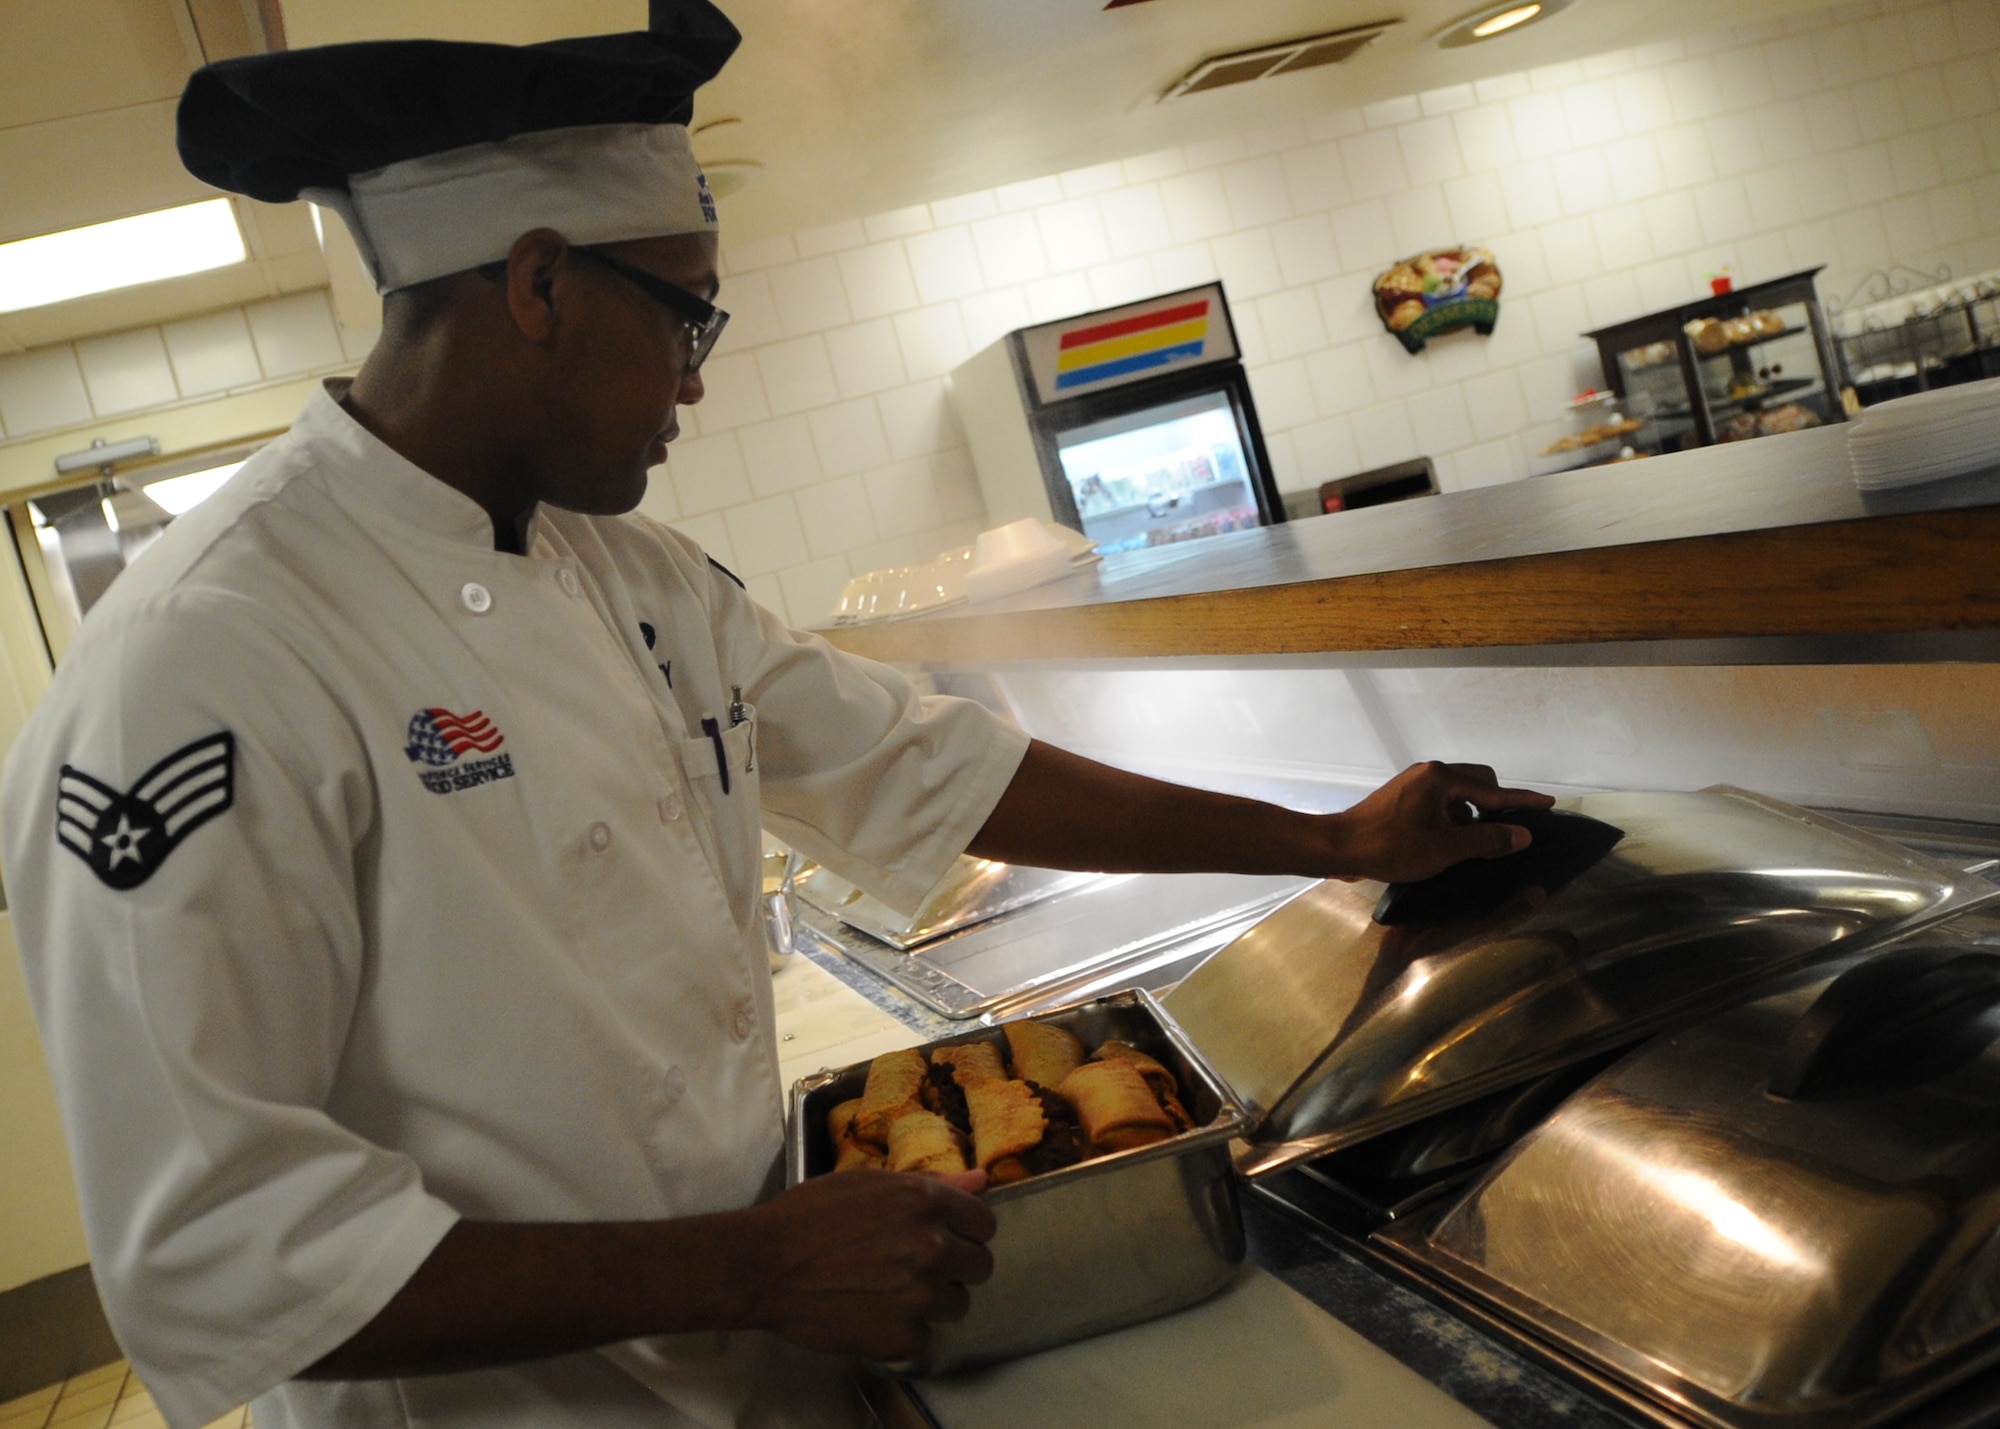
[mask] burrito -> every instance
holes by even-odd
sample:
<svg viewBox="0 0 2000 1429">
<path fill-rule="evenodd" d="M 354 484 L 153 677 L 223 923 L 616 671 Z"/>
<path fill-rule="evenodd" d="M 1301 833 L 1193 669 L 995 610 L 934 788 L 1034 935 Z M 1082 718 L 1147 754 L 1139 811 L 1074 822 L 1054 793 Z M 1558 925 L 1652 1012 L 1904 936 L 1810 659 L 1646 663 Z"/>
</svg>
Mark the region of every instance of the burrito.
<svg viewBox="0 0 2000 1429">
<path fill-rule="evenodd" d="M 1047 1123 L 1039 1098 L 1026 1082 L 986 1079 L 973 1082 L 964 1089 L 971 1124 L 976 1166 L 988 1171 L 992 1184 L 999 1185 L 1026 1178 L 1030 1174 L 1020 1154 L 1040 1143 Z"/>
<path fill-rule="evenodd" d="M 884 1156 L 880 1151 L 856 1139 L 853 1134 L 853 1123 L 862 1104 L 859 1098 L 837 1104 L 828 1114 L 828 1130 L 836 1152 L 835 1171 L 865 1168 L 881 1168 L 884 1164 Z"/>
<path fill-rule="evenodd" d="M 923 1098 L 926 1108 L 943 1116 L 963 1135 L 970 1139 L 972 1130 L 964 1088 L 979 1080 L 1005 1080 L 1007 1075 L 997 1047 L 991 1043 L 977 1042 L 932 1049 L 927 1070 L 928 1081 Z"/>
<path fill-rule="evenodd" d="M 906 1111 L 888 1126 L 887 1169 L 893 1172 L 928 1172 L 939 1173 L 962 1172 L 968 1169 L 962 1136 L 941 1115 L 919 1109 Z"/>
<path fill-rule="evenodd" d="M 983 1080 L 965 1088 L 972 1126 L 976 1166 L 988 1171 L 991 1185 L 1003 1185 L 1079 1163 L 1089 1153 L 1073 1109 L 1054 1093 L 1020 1081 Z"/>
<path fill-rule="evenodd" d="M 991 1042 L 978 1041 L 958 1045 L 933 1048 L 930 1061 L 950 1067 L 957 1085 L 963 1086 L 976 1079 L 1007 1080 L 1007 1073 L 997 1046 Z"/>
<path fill-rule="evenodd" d="M 1185 1131 L 1193 1126 L 1192 1120 L 1178 1097 L 1178 1082 L 1171 1070 L 1150 1055 L 1124 1041 L 1108 1040 L 1092 1052 L 1092 1059 L 1099 1061 L 1117 1060 L 1127 1062 L 1137 1069 L 1162 1107 L 1174 1121 L 1178 1130 Z"/>
<path fill-rule="evenodd" d="M 1015 1078 L 1054 1089 L 1084 1061 L 1083 1044 L 1067 1030 L 1048 1024 L 1026 1021 L 1005 1023 L 1002 1029 L 1008 1039 Z"/>
<path fill-rule="evenodd" d="M 1107 1153 L 1137 1148 L 1166 1140 L 1176 1134 L 1176 1126 L 1136 1067 L 1129 1061 L 1113 1059 L 1082 1064 L 1067 1076 L 1056 1092 L 1075 1108 L 1090 1143 L 1099 1152 Z"/>
<path fill-rule="evenodd" d="M 870 1065 L 860 1106 L 854 1120 L 854 1136 L 879 1148 L 887 1148 L 890 1124 L 910 1111 L 923 1109 L 923 1092 L 928 1080 L 927 1065 L 921 1052 L 913 1048 L 877 1056 Z"/>
<path fill-rule="evenodd" d="M 1040 1175 L 1076 1164 L 1088 1158 L 1091 1152 L 1074 1109 L 1054 1091 L 1041 1088 L 1030 1088 L 1039 1103 L 1045 1123 L 1040 1141 L 1020 1154 L 1018 1158 L 1029 1175 Z"/>
<path fill-rule="evenodd" d="M 956 1078 L 951 1063 L 932 1062 L 927 1067 L 927 1083 L 923 1090 L 922 1103 L 925 1109 L 942 1116 L 958 1131 L 968 1137 L 971 1133 L 971 1125 L 966 1106 L 965 1094 Z"/>
</svg>

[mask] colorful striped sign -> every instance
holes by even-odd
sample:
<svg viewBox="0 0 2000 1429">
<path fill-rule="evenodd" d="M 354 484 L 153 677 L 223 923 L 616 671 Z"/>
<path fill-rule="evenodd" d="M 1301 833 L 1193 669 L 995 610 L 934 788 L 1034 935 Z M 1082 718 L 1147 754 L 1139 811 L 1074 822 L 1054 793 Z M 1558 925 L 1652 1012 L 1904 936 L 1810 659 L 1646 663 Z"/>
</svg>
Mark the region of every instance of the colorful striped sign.
<svg viewBox="0 0 2000 1429">
<path fill-rule="evenodd" d="M 1068 332 L 1061 337 L 1055 387 L 1064 390 L 1202 355 L 1207 336 L 1210 302 L 1206 299 Z"/>
</svg>

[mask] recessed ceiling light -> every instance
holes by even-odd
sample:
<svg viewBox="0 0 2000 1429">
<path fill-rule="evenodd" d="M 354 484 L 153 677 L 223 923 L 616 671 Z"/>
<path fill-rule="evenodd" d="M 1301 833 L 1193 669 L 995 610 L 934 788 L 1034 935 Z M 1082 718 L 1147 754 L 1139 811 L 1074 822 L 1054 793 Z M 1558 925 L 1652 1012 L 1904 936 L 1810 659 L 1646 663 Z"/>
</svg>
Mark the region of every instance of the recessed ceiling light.
<svg viewBox="0 0 2000 1429">
<path fill-rule="evenodd" d="M 217 199 L 0 244 L 0 312 L 17 311 L 122 288 L 219 268 L 244 261 L 248 254 L 229 199 Z"/>
<path fill-rule="evenodd" d="M 1501 0 L 1459 18 L 1436 36 L 1434 41 L 1441 47 L 1454 48 L 1496 38 L 1549 18 L 1569 6 L 1574 0 Z"/>
<path fill-rule="evenodd" d="M 1542 3 L 1525 4 L 1505 11 L 1474 26 L 1471 32 L 1475 38 L 1485 39 L 1538 17 L 1542 11 Z"/>
<path fill-rule="evenodd" d="M 711 193 L 718 200 L 730 197 L 761 177 L 765 167 L 759 162 L 749 159 L 722 159 L 702 164 L 702 170 L 707 178 Z"/>
</svg>

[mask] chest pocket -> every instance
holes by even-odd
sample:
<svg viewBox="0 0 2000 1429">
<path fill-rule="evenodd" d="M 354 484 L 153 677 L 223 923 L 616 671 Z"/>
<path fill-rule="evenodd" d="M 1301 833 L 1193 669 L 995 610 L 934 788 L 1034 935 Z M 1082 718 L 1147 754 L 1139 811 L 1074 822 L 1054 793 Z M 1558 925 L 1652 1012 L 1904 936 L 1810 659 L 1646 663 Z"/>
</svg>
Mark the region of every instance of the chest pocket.
<svg viewBox="0 0 2000 1429">
<path fill-rule="evenodd" d="M 743 722 L 731 725 L 721 718 L 701 737 L 680 741 L 682 767 L 701 815 L 697 825 L 739 920 L 754 917 L 761 878 L 760 777 L 757 746 L 758 721 L 753 707 L 745 705 Z"/>
</svg>

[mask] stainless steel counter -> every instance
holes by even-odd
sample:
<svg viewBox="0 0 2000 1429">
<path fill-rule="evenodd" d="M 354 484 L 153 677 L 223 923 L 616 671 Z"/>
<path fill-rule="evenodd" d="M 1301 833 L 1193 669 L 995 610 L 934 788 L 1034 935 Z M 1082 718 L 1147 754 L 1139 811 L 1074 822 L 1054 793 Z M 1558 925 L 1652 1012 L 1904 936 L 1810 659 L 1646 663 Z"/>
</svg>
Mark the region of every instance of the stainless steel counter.
<svg viewBox="0 0 2000 1429">
<path fill-rule="evenodd" d="M 1040 587 L 976 607 L 978 613 L 1004 613 L 1246 589 L 1375 573 L 1841 521 L 1873 516 L 2000 505 L 2000 469 L 1899 491 L 1865 494 L 1856 489 L 1847 460 L 1845 428 L 1830 427 L 1749 442 L 1710 447 L 1622 466 L 1589 468 L 1106 557 L 1101 564 Z"/>
<path fill-rule="evenodd" d="M 1710 664 L 2000 658 L 2000 609 L 1988 578 L 1996 511 L 1959 521 L 1940 514 L 2000 507 L 2000 454 L 1989 471 L 1887 493 L 1857 491 L 1840 427 L 1684 452 L 1618 467 L 1591 468 L 1118 555 L 1052 583 L 988 604 L 948 607 L 914 619 L 829 629 L 829 639 L 859 654 L 936 668 L 1097 667 L 1166 660 L 1181 664 Z"/>
</svg>

